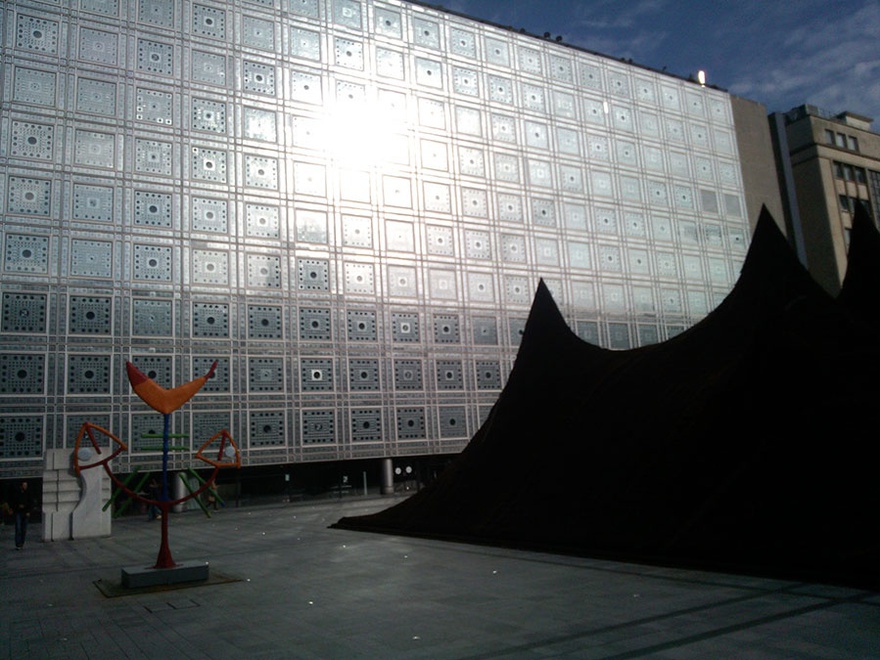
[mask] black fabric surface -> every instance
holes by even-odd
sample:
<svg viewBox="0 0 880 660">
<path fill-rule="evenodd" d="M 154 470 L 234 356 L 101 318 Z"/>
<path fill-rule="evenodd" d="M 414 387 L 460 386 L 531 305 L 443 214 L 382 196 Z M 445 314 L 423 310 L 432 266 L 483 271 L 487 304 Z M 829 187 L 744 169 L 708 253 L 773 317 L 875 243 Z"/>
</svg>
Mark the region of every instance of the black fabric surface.
<svg viewBox="0 0 880 660">
<path fill-rule="evenodd" d="M 880 239 L 869 220 L 852 233 L 854 265 L 838 301 L 828 296 L 803 269 L 765 209 L 760 218 L 738 282 L 722 304 L 693 328 L 661 344 L 624 351 L 608 351 L 583 342 L 570 331 L 543 282 L 538 286 L 514 368 L 489 417 L 454 463 L 434 482 L 404 502 L 373 515 L 340 519 L 337 527 L 649 562 L 839 582 L 875 588 L 880 584 L 880 533 L 875 519 L 879 501 L 874 458 L 880 351 L 875 331 L 877 283 L 880 279 Z"/>
</svg>

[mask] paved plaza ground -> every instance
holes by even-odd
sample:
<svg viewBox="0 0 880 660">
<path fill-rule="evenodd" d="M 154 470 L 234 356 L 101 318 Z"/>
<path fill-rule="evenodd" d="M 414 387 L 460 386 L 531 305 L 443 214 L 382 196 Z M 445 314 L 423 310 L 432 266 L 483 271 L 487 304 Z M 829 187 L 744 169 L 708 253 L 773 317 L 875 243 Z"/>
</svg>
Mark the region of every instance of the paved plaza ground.
<svg viewBox="0 0 880 660">
<path fill-rule="evenodd" d="M 159 523 L 137 516 L 114 521 L 111 538 L 42 543 L 38 524 L 32 526 L 25 551 L 15 552 L 11 527 L 0 528 L 0 656 L 11 658 L 447 658 L 880 658 L 880 594 L 852 588 L 665 568 L 445 542 L 329 529 L 340 517 L 369 513 L 390 505 L 396 500 L 348 496 L 344 499 L 305 504 L 274 504 L 222 510 L 209 519 L 199 512 L 176 513 L 171 520 L 171 547 L 175 560 L 208 560 L 212 580 L 195 587 L 119 594 L 120 567 L 153 564 L 159 547 Z"/>
</svg>

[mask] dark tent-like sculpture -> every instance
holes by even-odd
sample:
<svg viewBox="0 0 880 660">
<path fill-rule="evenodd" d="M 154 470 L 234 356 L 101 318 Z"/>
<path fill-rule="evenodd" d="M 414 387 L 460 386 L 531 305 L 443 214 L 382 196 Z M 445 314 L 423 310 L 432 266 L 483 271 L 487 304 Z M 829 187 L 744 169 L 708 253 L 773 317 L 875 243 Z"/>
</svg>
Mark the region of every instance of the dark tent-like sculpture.
<svg viewBox="0 0 880 660">
<path fill-rule="evenodd" d="M 543 282 L 538 288 L 512 373 L 490 416 L 455 462 L 434 482 L 409 499 L 374 515 L 340 519 L 337 527 L 649 562 L 878 586 L 880 575 L 880 531 L 875 521 L 880 499 L 874 475 L 875 409 L 880 391 L 880 358 L 875 301 L 880 280 L 880 239 L 863 210 L 852 232 L 852 266 L 838 301 L 824 293 L 797 261 L 769 214 L 763 211 L 737 285 L 719 307 L 691 329 L 664 343 L 626 351 L 609 351 L 584 343 L 570 331 Z"/>
</svg>

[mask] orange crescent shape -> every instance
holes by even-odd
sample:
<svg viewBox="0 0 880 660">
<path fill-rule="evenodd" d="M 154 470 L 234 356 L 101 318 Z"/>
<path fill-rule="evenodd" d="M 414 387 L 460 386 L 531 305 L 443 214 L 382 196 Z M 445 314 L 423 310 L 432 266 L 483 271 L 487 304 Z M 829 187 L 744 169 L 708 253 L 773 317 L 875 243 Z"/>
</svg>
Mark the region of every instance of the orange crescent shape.
<svg viewBox="0 0 880 660">
<path fill-rule="evenodd" d="M 163 388 L 141 371 L 132 362 L 126 362 L 127 375 L 135 394 L 149 406 L 161 414 L 169 414 L 180 408 L 200 390 L 213 375 L 217 365 L 216 360 L 205 375 L 171 389 Z"/>
</svg>

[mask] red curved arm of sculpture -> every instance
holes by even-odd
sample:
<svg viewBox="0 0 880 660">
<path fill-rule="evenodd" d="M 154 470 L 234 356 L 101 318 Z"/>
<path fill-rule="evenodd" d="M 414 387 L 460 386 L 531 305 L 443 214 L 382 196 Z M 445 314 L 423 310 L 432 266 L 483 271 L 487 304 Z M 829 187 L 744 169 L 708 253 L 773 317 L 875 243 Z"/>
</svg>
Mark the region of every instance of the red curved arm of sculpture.
<svg viewBox="0 0 880 660">
<path fill-rule="evenodd" d="M 78 475 L 83 470 L 102 465 L 106 467 L 108 463 L 122 452 L 128 449 L 127 445 L 112 433 L 106 429 L 86 421 L 79 430 L 76 441 L 74 451 L 74 469 Z M 94 435 L 93 431 L 97 431 L 108 437 L 116 447 L 114 451 L 99 461 L 86 465 L 81 464 L 80 452 L 83 437 L 87 436 L 93 448 L 99 456 L 103 453 Z"/>
<path fill-rule="evenodd" d="M 74 468 L 77 474 L 86 469 L 102 466 L 111 480 L 117 488 L 137 501 L 143 502 L 149 505 L 164 506 L 175 506 L 198 496 L 213 486 L 220 469 L 224 467 L 240 467 L 240 454 L 228 431 L 224 430 L 216 434 L 201 446 L 196 456 L 214 467 L 212 474 L 199 488 L 186 496 L 175 500 L 155 500 L 144 496 L 132 490 L 112 472 L 109 466 L 110 461 L 128 448 L 119 438 L 109 431 L 89 422 L 85 422 L 79 431 L 74 451 Z M 94 431 L 98 431 L 109 438 L 118 448 L 100 461 L 85 465 L 81 464 L 79 453 L 83 437 L 87 436 L 94 449 L 101 455 L 101 450 L 94 436 Z M 212 444 L 220 437 L 220 443 L 217 460 L 212 460 L 203 455 L 204 450 Z M 230 448 L 234 453 L 234 462 L 221 460 Z"/>
<path fill-rule="evenodd" d="M 240 453 L 228 430 L 224 429 L 213 436 L 200 447 L 196 454 L 196 458 L 217 468 L 228 467 L 240 468 L 241 462 Z M 204 455 L 204 451 L 219 438 L 220 440 L 217 460 L 211 459 Z"/>
</svg>

